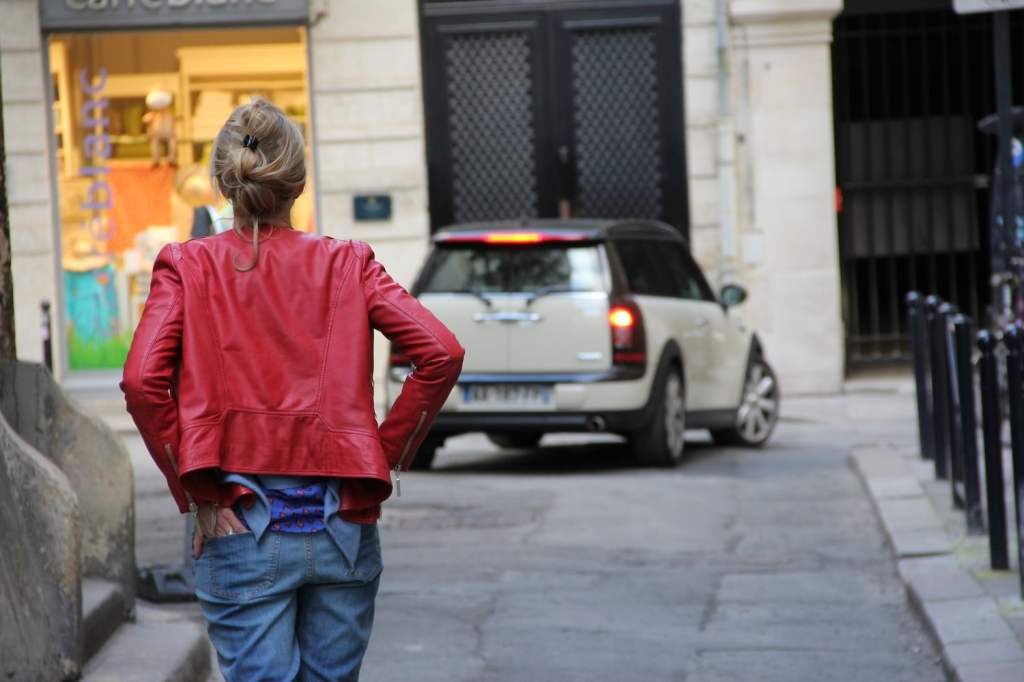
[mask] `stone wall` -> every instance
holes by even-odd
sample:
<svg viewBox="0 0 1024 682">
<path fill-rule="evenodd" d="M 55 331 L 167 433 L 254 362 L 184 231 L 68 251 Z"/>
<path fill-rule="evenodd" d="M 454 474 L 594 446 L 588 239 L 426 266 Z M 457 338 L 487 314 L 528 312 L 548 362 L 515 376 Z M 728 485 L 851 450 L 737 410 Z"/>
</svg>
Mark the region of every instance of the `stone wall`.
<svg viewBox="0 0 1024 682">
<path fill-rule="evenodd" d="M 44 75 L 43 42 L 39 28 L 38 0 L 0 0 L 0 77 L 3 89 L 3 110 L 7 164 L 7 185 L 10 215 L 13 278 L 14 282 L 16 339 L 19 357 L 39 362 L 42 358 L 40 302 L 45 299 L 57 305 L 58 297 L 55 245 L 55 221 L 52 207 L 46 82 L 50 79 Z M 54 334 L 54 357 L 60 357 L 63 340 Z"/>
<path fill-rule="evenodd" d="M 42 365 L 0 358 L 0 548 L 0 678 L 15 680 L 76 680 L 85 654 L 83 643 L 91 633 L 82 632 L 81 578 L 101 578 L 119 587 L 122 621 L 134 616 L 136 569 L 134 551 L 134 476 L 128 454 L 119 438 L 102 421 L 82 411 L 66 397 Z"/>
<path fill-rule="evenodd" d="M 7 422 L 27 444 L 53 462 L 67 478 L 76 495 L 81 523 L 81 572 L 84 577 L 101 578 L 119 585 L 127 618 L 133 612 L 135 597 L 135 555 L 134 476 L 129 455 L 119 437 L 100 419 L 87 413 L 69 400 L 42 365 L 0 359 L 0 410 Z"/>
<path fill-rule="evenodd" d="M 58 468 L 22 439 L 5 419 L 0 415 L 0 573 L 0 678 L 14 682 L 78 679 L 82 650 L 79 635 L 81 625 L 80 556 L 80 530 L 76 496 L 67 478 Z"/>
<path fill-rule="evenodd" d="M 319 200 L 318 221 L 322 235 L 367 241 L 394 279 L 410 287 L 426 252 L 429 234 L 418 8 L 417 0 L 333 0 L 314 4 L 313 23 L 309 31 L 311 62 L 311 94 L 316 172 Z M 353 197 L 358 194 L 391 194 L 393 207 L 392 220 L 384 222 L 358 223 L 353 220 Z M 377 335 L 375 376 L 383 377 L 388 349 L 381 336 Z M 383 381 L 377 381 L 377 403 L 383 403 Z"/>
<path fill-rule="evenodd" d="M 834 393 L 841 390 L 845 368 L 837 221 L 835 207 L 835 170 L 831 68 L 832 20 L 842 9 L 842 0 L 730 0 L 733 29 L 733 65 L 740 172 L 737 215 L 742 274 L 751 294 L 743 310 L 758 330 L 779 377 L 784 394 Z"/>
<path fill-rule="evenodd" d="M 721 0 L 728 12 L 724 59 L 719 61 L 719 35 L 716 22 L 720 0 L 683 0 L 684 57 L 692 251 L 716 285 L 737 281 L 747 288 L 750 296 L 739 311 L 756 327 L 785 394 L 832 393 L 841 390 L 845 365 L 836 215 L 831 69 L 832 20 L 842 9 L 842 0 Z"/>
<path fill-rule="evenodd" d="M 695 258 L 704 268 L 716 285 L 722 284 L 720 238 L 721 216 L 719 176 L 720 160 L 718 145 L 719 112 L 718 103 L 718 62 L 716 16 L 716 0 L 682 0 L 685 117 L 686 121 L 687 168 L 689 187 L 690 235 L 691 249 Z"/>
</svg>

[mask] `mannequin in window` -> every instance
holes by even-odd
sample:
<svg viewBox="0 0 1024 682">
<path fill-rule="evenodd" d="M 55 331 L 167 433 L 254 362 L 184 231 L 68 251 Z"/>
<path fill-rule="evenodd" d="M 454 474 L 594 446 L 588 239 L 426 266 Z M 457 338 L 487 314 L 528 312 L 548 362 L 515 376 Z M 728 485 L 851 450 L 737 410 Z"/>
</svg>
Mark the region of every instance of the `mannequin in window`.
<svg viewBox="0 0 1024 682">
<path fill-rule="evenodd" d="M 186 178 L 181 185 L 180 194 L 183 201 L 193 208 L 193 218 L 190 238 L 197 238 L 214 235 L 229 229 L 232 224 L 230 220 L 224 221 L 216 205 L 210 181 L 204 174 L 197 173 Z"/>
<path fill-rule="evenodd" d="M 176 124 L 177 116 L 172 112 L 171 107 L 173 96 L 171 92 L 162 86 L 153 86 L 146 97 L 146 104 L 149 110 L 142 118 L 147 134 L 150 138 L 151 152 L 154 166 L 159 165 L 161 158 L 161 146 L 166 144 L 168 164 L 176 166 Z"/>
</svg>

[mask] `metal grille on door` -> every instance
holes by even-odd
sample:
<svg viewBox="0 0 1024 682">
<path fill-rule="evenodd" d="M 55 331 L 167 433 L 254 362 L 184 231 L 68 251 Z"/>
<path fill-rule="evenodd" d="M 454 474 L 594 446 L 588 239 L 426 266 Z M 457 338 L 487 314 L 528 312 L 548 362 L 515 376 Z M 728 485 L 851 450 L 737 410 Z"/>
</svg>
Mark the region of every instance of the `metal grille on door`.
<svg viewBox="0 0 1024 682">
<path fill-rule="evenodd" d="M 911 11 L 923 3 L 900 2 L 880 3 L 847 0 L 843 14 L 835 20 L 833 52 L 839 243 L 848 365 L 879 363 L 909 359 L 909 336 L 904 298 L 911 289 L 941 296 L 980 324 L 987 324 L 986 307 L 990 299 L 988 252 L 989 174 L 992 168 L 992 140 L 977 130 L 976 123 L 994 109 L 990 15 L 957 16 L 946 3 L 934 11 Z M 1014 38 L 1021 36 L 1023 13 L 1014 12 Z"/>
<path fill-rule="evenodd" d="M 431 229 L 459 222 L 564 217 L 658 219 L 688 233 L 688 213 L 682 89 L 681 22 L 679 0 L 639 0 L 593 3 L 498 0 L 483 2 L 428 2 L 422 4 L 421 34 Z"/>
<path fill-rule="evenodd" d="M 653 30 L 643 28 L 597 31 L 579 31 L 572 34 L 571 63 L 577 182 L 577 201 L 573 213 L 579 217 L 636 218 L 659 218 L 662 214 L 662 168 L 656 45 Z"/>
<path fill-rule="evenodd" d="M 449 37 L 446 51 L 454 210 L 456 222 L 538 216 L 537 201 L 535 143 L 535 110 L 532 78 L 530 35 L 524 32 L 503 32 L 454 35 Z"/>
</svg>

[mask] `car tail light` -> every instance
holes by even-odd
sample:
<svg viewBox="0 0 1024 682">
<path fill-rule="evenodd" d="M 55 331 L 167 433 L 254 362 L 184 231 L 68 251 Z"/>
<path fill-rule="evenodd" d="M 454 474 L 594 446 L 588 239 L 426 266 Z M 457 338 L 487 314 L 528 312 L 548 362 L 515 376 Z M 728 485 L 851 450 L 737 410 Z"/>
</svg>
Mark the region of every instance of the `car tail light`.
<svg viewBox="0 0 1024 682">
<path fill-rule="evenodd" d="M 573 242 L 584 241 L 590 238 L 588 234 L 577 232 L 533 232 L 483 231 L 477 232 L 463 232 L 440 235 L 436 237 L 437 241 L 449 243 L 482 243 L 500 245 L 530 245 L 551 242 Z"/>
<path fill-rule="evenodd" d="M 493 244 L 533 244 L 542 242 L 542 235 L 538 233 L 492 233 L 485 236 L 484 241 Z"/>
<path fill-rule="evenodd" d="M 629 364 L 633 365 L 646 363 L 646 347 L 644 329 L 640 308 L 634 301 L 627 299 L 620 299 L 612 302 L 608 317 L 611 330 L 613 349 L 613 363 L 617 365 Z"/>
</svg>

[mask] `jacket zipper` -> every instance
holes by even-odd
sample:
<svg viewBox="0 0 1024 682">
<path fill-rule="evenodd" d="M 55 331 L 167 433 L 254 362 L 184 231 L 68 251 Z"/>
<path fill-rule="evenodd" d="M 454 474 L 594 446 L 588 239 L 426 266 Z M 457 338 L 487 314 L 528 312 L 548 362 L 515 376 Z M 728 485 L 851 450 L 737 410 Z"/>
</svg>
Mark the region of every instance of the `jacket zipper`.
<svg viewBox="0 0 1024 682">
<path fill-rule="evenodd" d="M 395 477 L 395 485 L 397 497 L 401 497 L 400 474 L 402 465 L 408 455 L 412 444 L 422 427 L 427 415 L 427 411 L 422 411 L 421 415 L 416 427 L 408 440 L 404 450 L 400 458 L 394 467 Z"/>
<path fill-rule="evenodd" d="M 189 492 L 182 487 L 183 492 L 187 500 L 190 512 L 194 518 L 198 528 L 198 507 L 194 502 Z M 177 461 L 172 451 L 172 447 L 170 443 L 165 443 L 165 450 L 170 461 L 176 477 L 180 477 L 179 468 Z"/>
</svg>

